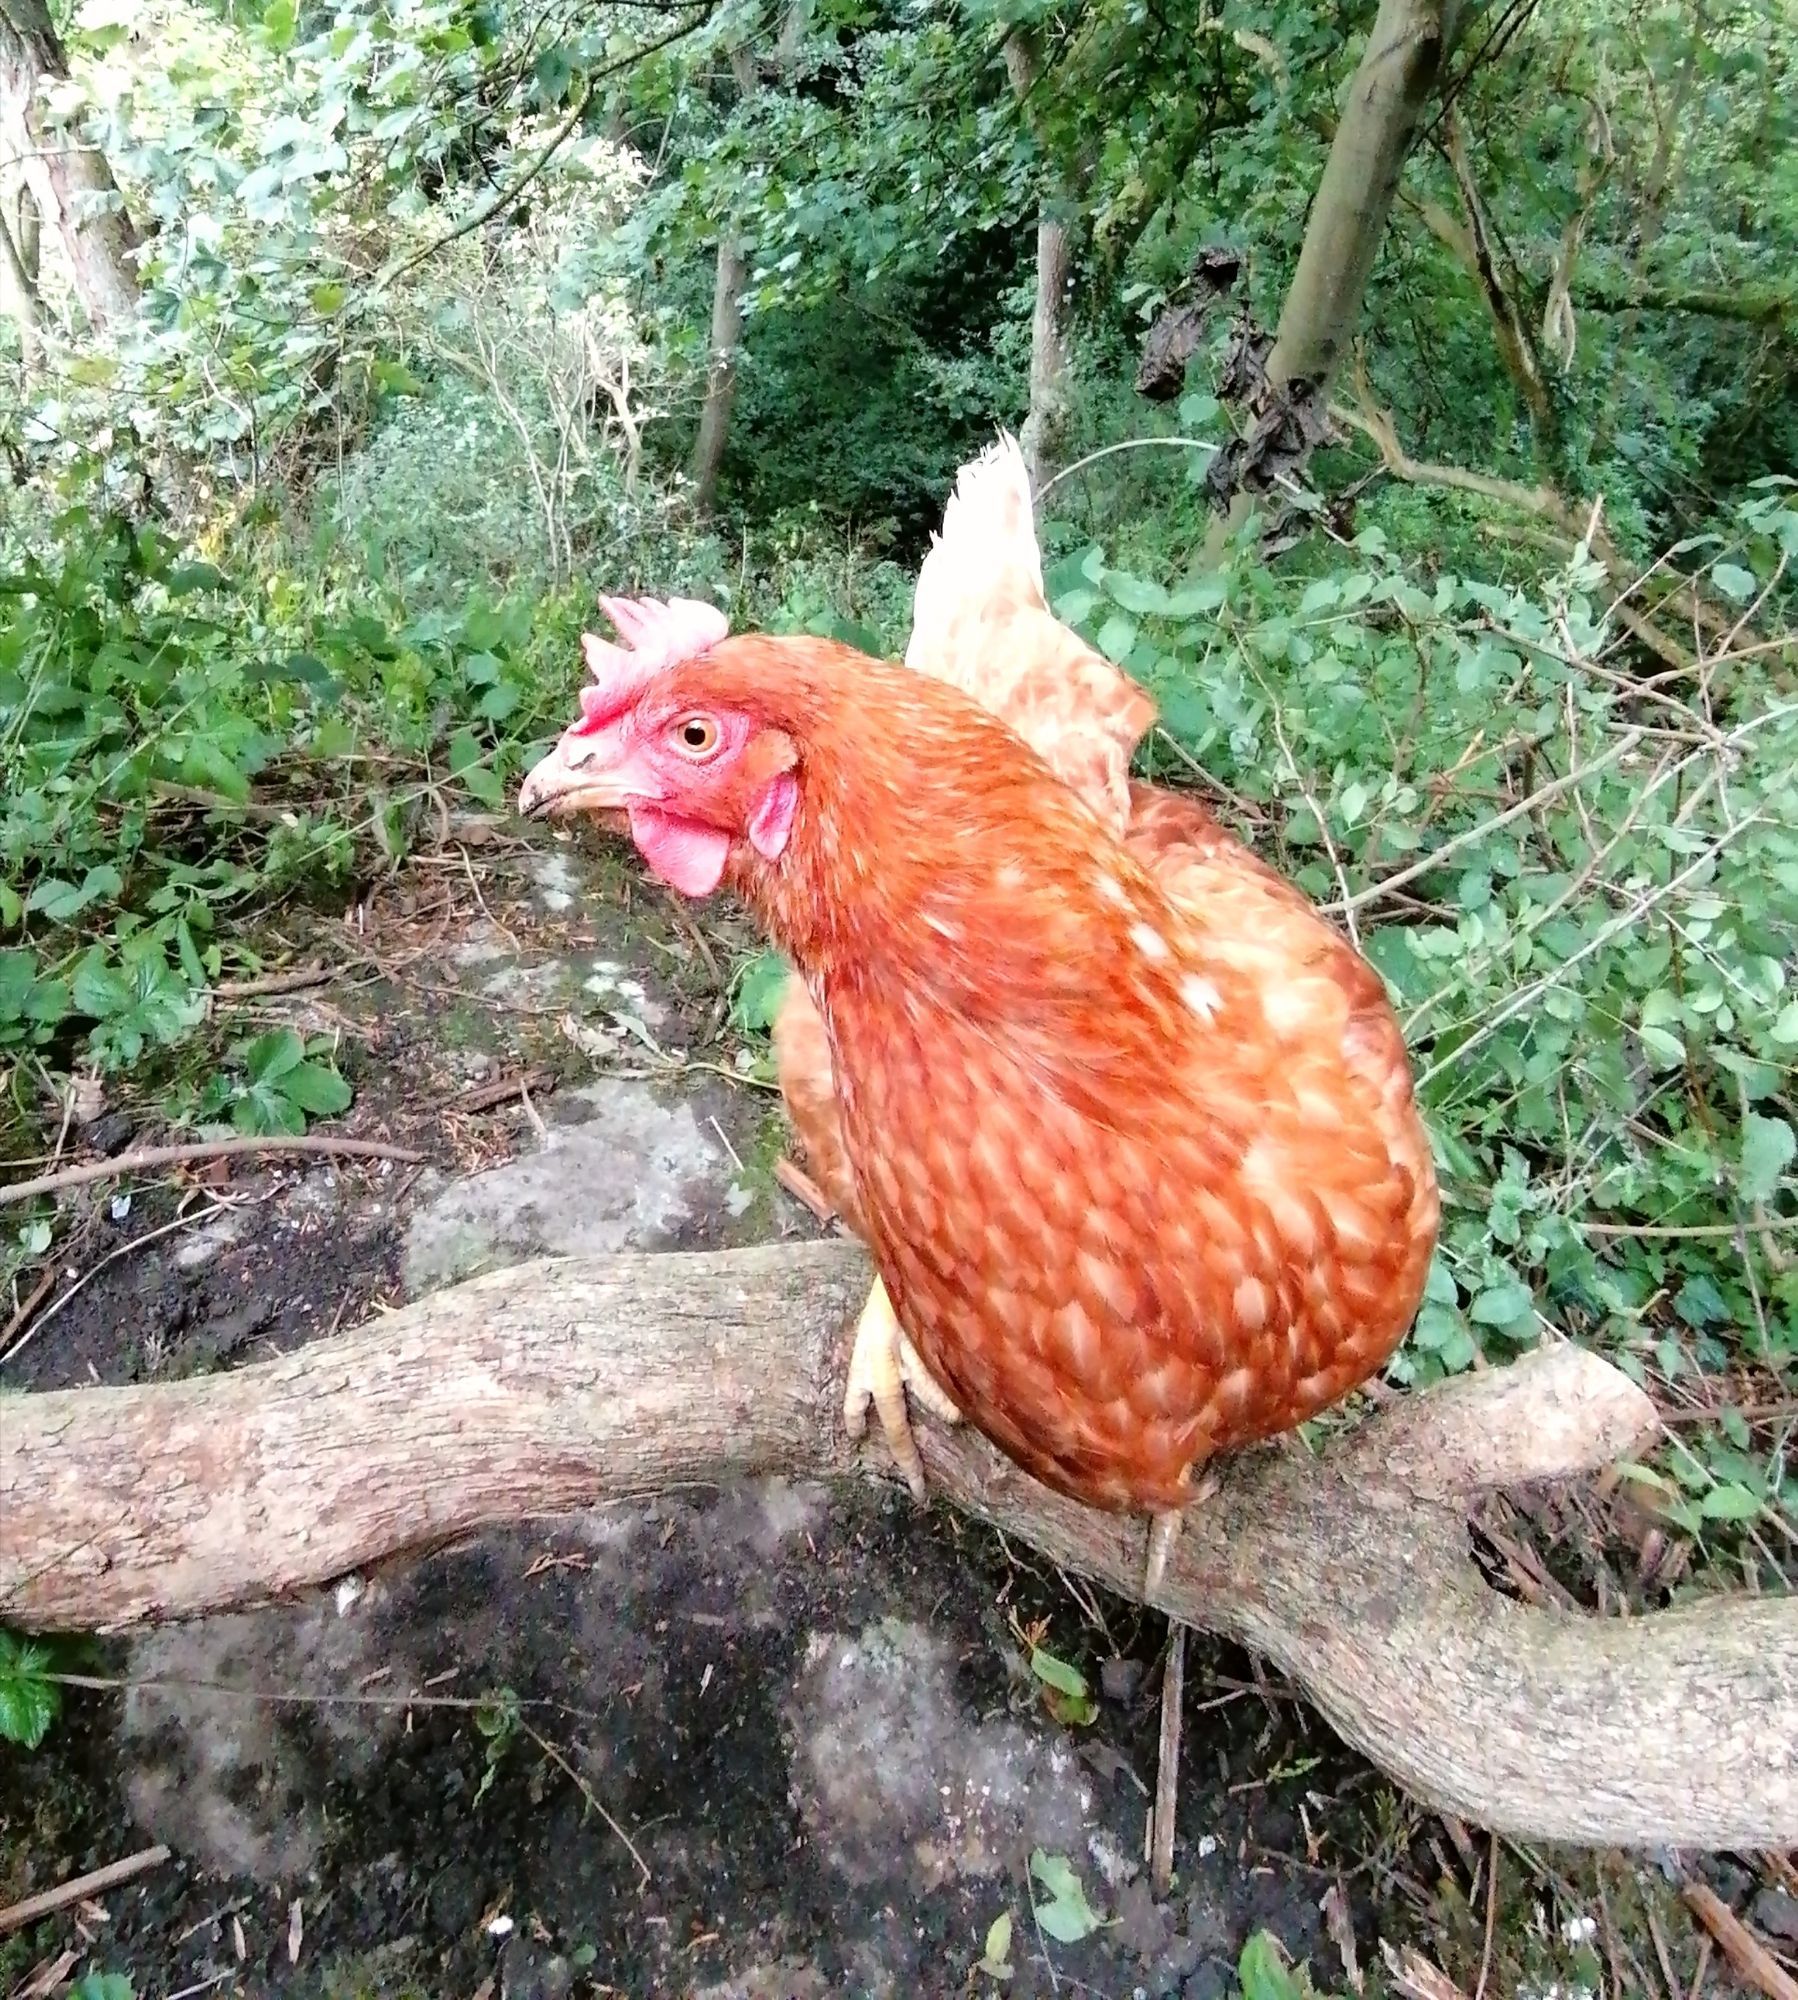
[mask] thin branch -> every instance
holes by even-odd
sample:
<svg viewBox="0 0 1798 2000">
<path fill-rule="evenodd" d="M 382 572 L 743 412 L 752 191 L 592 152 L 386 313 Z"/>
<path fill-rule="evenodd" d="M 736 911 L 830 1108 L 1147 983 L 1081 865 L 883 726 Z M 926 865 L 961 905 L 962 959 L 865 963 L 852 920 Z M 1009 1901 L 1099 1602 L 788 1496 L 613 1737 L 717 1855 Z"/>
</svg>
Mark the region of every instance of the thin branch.
<svg viewBox="0 0 1798 2000">
<path fill-rule="evenodd" d="M 425 1162 L 427 1154 L 386 1141 L 309 1135 L 302 1137 L 246 1137 L 143 1149 L 105 1160 L 87 1162 L 0 1188 L 0 1207 L 79 1186 L 151 1170 L 224 1158 L 264 1155 L 340 1156 L 390 1160 L 414 1164 Z"/>
</svg>

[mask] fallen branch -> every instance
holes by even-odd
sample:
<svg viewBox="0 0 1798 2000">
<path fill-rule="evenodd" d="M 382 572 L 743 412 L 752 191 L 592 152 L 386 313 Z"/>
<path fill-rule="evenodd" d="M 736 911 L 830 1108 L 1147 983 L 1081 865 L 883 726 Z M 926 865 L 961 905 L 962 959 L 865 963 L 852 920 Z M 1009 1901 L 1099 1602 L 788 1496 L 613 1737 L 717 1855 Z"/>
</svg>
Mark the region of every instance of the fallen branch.
<svg viewBox="0 0 1798 2000">
<path fill-rule="evenodd" d="M 166 1845 L 156 1845 L 68 1880 L 53 1889 L 28 1897 L 0 1910 L 0 1936 L 118 1886 L 168 1861 L 171 1851 Z"/>
<path fill-rule="evenodd" d="M 323 1584 L 370 1563 L 489 1528 L 684 1486 L 766 1474 L 832 1479 L 871 1469 L 841 1434 L 840 1348 L 869 1276 L 857 1246 L 829 1242 L 718 1253 L 535 1263 L 453 1287 L 363 1329 L 233 1373 L 142 1388 L 90 1388 L 7 1399 L 0 1467 L 0 1622 L 88 1629 L 245 1606 Z M 1612 1367 L 1577 1346 L 1561 1344 L 1392 1405 L 1312 1456 L 1295 1446 L 1243 1454 L 1187 1524 L 1155 1603 L 1172 1617 L 1249 1644 L 1301 1686 L 1338 1731 L 1423 1801 L 1514 1836 L 1631 1845 L 1786 1847 L 1798 1842 L 1798 1600 L 1717 1598 L 1638 1618 L 1596 1618 L 1517 1603 L 1489 1589 L 1470 1557 L 1466 1510 L 1475 1491 L 1577 1476 L 1627 1455 L 1655 1425 L 1646 1396 Z M 1145 1523 L 1095 1514 L 1046 1492 L 968 1431 L 918 1425 L 933 1493 L 1126 1596 L 1140 1594 Z"/>
<path fill-rule="evenodd" d="M 1798 2000 L 1798 1981 L 1785 1972 L 1769 1952 L 1711 1888 L 1693 1880 L 1684 1885 L 1682 1893 L 1689 1908 L 1711 1934 L 1738 1975 L 1755 1990 L 1771 2000 Z"/>
<path fill-rule="evenodd" d="M 310 1135 L 302 1137 L 248 1137 L 147 1148 L 108 1159 L 86 1162 L 0 1188 L 0 1207 L 102 1180 L 121 1178 L 138 1172 L 227 1158 L 255 1155 L 285 1155 L 342 1156 L 392 1160 L 404 1163 L 423 1163 L 426 1154 L 385 1141 Z"/>
</svg>

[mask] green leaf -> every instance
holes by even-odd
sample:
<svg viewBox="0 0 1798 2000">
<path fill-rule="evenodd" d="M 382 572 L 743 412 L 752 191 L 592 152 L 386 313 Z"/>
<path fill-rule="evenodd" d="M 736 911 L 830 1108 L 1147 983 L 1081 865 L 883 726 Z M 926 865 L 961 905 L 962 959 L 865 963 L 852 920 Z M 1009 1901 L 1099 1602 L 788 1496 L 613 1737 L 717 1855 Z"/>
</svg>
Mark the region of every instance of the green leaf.
<svg viewBox="0 0 1798 2000">
<path fill-rule="evenodd" d="M 40 1745 L 61 1708 L 61 1688 L 50 1676 L 53 1658 L 45 1648 L 0 1629 L 0 1738 L 32 1751 Z"/>
<path fill-rule="evenodd" d="M 1794 1000 L 1783 1008 L 1773 1022 L 1770 1032 L 1773 1041 L 1783 1044 L 1798 1043 L 1798 1000 Z"/>
<path fill-rule="evenodd" d="M 1740 1193 L 1749 1201 L 1765 1202 L 1776 1192 L 1782 1176 L 1798 1151 L 1798 1138 L 1787 1120 L 1751 1114 L 1743 1119 Z"/>
<path fill-rule="evenodd" d="M 279 1089 L 287 1099 L 312 1117 L 327 1117 L 339 1115 L 350 1106 L 353 1096 L 350 1086 L 332 1066 L 321 1061 L 307 1060 L 287 1072 L 279 1079 Z"/>
<path fill-rule="evenodd" d="M 1095 642 L 1099 651 L 1115 664 L 1120 665 L 1127 660 L 1137 641 L 1140 628 L 1134 619 L 1120 612 L 1107 619 L 1097 633 Z"/>
<path fill-rule="evenodd" d="M 1221 608 L 1228 599 L 1228 586 L 1222 578 L 1209 577 L 1177 587 L 1169 595 L 1167 615 L 1176 618 L 1199 616 Z"/>
<path fill-rule="evenodd" d="M 996 1979 L 1004 1980 L 1011 1977 L 1014 1969 L 1008 1958 L 1012 1943 L 1013 1925 L 1010 1912 L 1002 1912 L 991 1924 L 986 1935 L 983 1956 L 976 1968 Z"/>
<path fill-rule="evenodd" d="M 130 1010 L 135 998 L 131 985 L 119 971 L 107 964 L 102 948 L 96 944 L 83 959 L 75 974 L 72 989 L 73 1005 L 78 1013 L 100 1020 L 106 1020 Z"/>
<path fill-rule="evenodd" d="M 99 899 L 117 897 L 123 890 L 123 880 L 119 870 L 109 863 L 88 869 L 79 886 L 57 877 L 46 878 L 37 883 L 24 903 L 26 911 L 43 915 L 51 922 L 66 924 Z"/>
<path fill-rule="evenodd" d="M 790 977 L 790 968 L 780 953 L 766 949 L 746 961 L 735 976 L 731 991 L 730 1020 L 739 1033 L 768 1033 L 771 1029 Z"/>
<path fill-rule="evenodd" d="M 1504 1328 L 1526 1326 L 1533 1318 L 1533 1298 L 1528 1287 L 1515 1279 L 1502 1281 L 1479 1292 L 1468 1306 L 1468 1316 L 1477 1323 Z"/>
<path fill-rule="evenodd" d="M 1763 1510 L 1763 1499 L 1746 1486 L 1733 1482 L 1716 1485 L 1704 1495 L 1699 1510 L 1704 1519 L 1725 1521 L 1744 1521 L 1757 1518 Z"/>
<path fill-rule="evenodd" d="M 1239 1958 L 1238 1979 L 1243 2000 L 1307 2000 L 1306 1988 L 1298 1982 L 1276 1940 L 1264 1929 L 1252 1935 L 1245 1944 Z"/>
<path fill-rule="evenodd" d="M 1733 602 L 1740 604 L 1747 602 L 1756 590 L 1756 580 L 1751 572 L 1736 565 L 1720 563 L 1713 565 L 1710 574 L 1715 587 Z"/>
<path fill-rule="evenodd" d="M 1089 1694 L 1088 1684 L 1076 1668 L 1039 1647 L 1033 1647 L 1030 1659 L 1030 1667 L 1033 1675 L 1047 1686 L 1069 1696 L 1084 1698 Z"/>
<path fill-rule="evenodd" d="M 296 1032 L 290 1029 L 277 1029 L 259 1036 L 247 1046 L 244 1057 L 246 1069 L 252 1080 L 258 1083 L 272 1084 L 297 1068 L 305 1058 L 304 1044 Z"/>
<path fill-rule="evenodd" d="M 1160 585 L 1125 572 L 1108 570 L 1104 578 L 1104 590 L 1125 611 L 1140 615 L 1170 616 L 1171 600 L 1168 592 Z"/>
<path fill-rule="evenodd" d="M 190 561 L 172 567 L 163 579 L 164 585 L 173 598 L 201 592 L 229 589 L 229 578 L 212 564 L 201 561 Z"/>
<path fill-rule="evenodd" d="M 1062 1943 L 1077 1943 L 1099 1928 L 1103 1920 L 1091 1909 L 1079 1877 L 1066 1859 L 1038 1848 L 1032 1852 L 1029 1865 L 1031 1877 L 1046 1891 L 1047 1900 L 1035 1900 L 1035 1918 L 1046 1935 Z"/>
</svg>

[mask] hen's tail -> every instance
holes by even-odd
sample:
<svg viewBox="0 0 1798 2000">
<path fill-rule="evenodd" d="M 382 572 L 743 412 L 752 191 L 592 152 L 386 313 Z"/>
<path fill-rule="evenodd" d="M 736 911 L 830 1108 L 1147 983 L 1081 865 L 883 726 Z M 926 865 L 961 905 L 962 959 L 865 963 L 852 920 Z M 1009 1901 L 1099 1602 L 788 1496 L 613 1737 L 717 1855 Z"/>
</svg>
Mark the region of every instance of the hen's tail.
<svg viewBox="0 0 1798 2000">
<path fill-rule="evenodd" d="M 1016 440 L 1003 432 L 995 443 L 962 469 L 916 586 L 913 630 L 904 656 L 907 666 L 957 686 L 1006 722 L 1121 833 L 1129 816 L 1127 773 L 1137 743 L 1155 718 L 1155 706 L 1141 688 L 1050 613 L 1046 599 L 1028 479 Z"/>
<path fill-rule="evenodd" d="M 995 442 L 961 469 L 937 534 L 920 570 L 914 598 L 914 623 L 905 664 L 930 672 L 929 662 L 948 649 L 951 634 L 975 606 L 1045 610 L 1044 588 L 1028 476 L 1019 446 L 1010 434 L 1002 431 Z"/>
</svg>

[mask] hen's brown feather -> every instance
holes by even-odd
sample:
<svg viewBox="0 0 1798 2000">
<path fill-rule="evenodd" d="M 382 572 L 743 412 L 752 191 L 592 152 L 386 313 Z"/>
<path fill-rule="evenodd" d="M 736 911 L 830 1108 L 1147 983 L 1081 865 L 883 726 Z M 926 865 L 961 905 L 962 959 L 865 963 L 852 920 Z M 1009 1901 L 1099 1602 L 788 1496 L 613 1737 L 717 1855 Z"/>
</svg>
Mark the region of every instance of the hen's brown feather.
<svg viewBox="0 0 1798 2000">
<path fill-rule="evenodd" d="M 903 967 L 851 957 L 811 976 L 830 1018 L 795 980 L 775 1024 L 780 1081 L 812 1172 L 848 1225 L 870 1241 L 898 1315 L 929 1367 L 972 1420 L 1040 1478 L 1095 1505 L 1177 1507 L 1206 1456 L 1286 1429 L 1340 1398 L 1388 1359 L 1417 1309 L 1438 1223 L 1436 1183 L 1400 1033 L 1379 977 L 1302 895 L 1191 800 L 1128 779 L 1128 761 L 1155 711 L 1144 693 L 1051 617 L 1044 600 L 1021 465 L 1002 446 L 965 472 L 920 579 L 909 667 L 969 694 L 1026 742 L 1078 797 L 1020 794 L 1011 836 L 1030 859 L 1027 886 L 1000 862 L 940 869 Z"/>
</svg>

